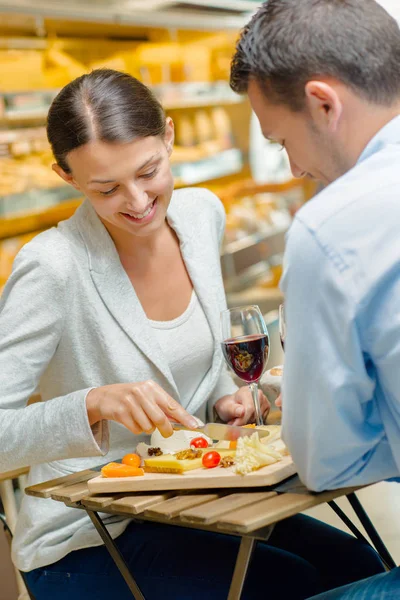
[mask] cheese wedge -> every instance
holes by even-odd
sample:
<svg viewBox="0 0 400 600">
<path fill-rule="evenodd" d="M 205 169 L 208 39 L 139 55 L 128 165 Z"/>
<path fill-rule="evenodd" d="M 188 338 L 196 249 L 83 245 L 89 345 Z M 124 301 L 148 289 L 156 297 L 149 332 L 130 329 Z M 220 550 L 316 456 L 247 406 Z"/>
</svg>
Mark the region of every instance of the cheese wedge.
<svg viewBox="0 0 400 600">
<path fill-rule="evenodd" d="M 152 457 L 144 460 L 145 471 L 155 473 L 165 473 L 182 474 L 188 471 L 201 468 L 203 467 L 202 462 L 202 457 L 193 459 L 178 460 L 175 455 L 169 454 Z M 235 452 L 231 450 L 218 448 L 218 452 L 223 456 L 235 456 Z M 215 449 L 211 447 L 210 448 L 202 449 L 202 454 L 204 454 Z"/>
<path fill-rule="evenodd" d="M 163 456 L 152 457 L 144 460 L 145 472 L 160 473 L 170 473 L 181 474 L 187 471 L 197 469 L 202 467 L 202 458 L 179 460 L 173 455 L 161 455 Z"/>
</svg>

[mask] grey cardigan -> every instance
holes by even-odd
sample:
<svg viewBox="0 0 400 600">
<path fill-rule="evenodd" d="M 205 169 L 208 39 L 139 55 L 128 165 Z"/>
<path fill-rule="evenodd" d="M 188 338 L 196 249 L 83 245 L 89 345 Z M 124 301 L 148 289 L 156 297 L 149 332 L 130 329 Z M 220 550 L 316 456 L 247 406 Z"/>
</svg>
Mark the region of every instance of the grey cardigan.
<svg viewBox="0 0 400 600">
<path fill-rule="evenodd" d="M 153 379 L 179 401 L 179 395 L 168 365 L 109 235 L 89 203 L 85 201 L 72 218 L 37 236 L 21 250 L 15 260 L 13 270 L 0 301 L 0 472 L 30 464 L 29 484 L 44 481 L 119 458 L 134 449 L 138 441 L 147 440 L 147 436 L 136 436 L 116 423 L 103 422 L 91 428 L 86 414 L 85 399 L 89 389 L 108 384 Z M 214 337 L 214 351 L 212 364 L 194 395 L 188 402 L 188 411 L 205 420 L 207 407 L 211 408 L 220 397 L 237 389 L 224 367 L 219 341 L 219 313 L 225 306 L 219 251 L 224 229 L 224 209 L 214 195 L 204 189 L 187 189 L 174 192 L 166 217 L 179 238 L 183 258 Z M 13 543 L 13 559 L 19 569 L 26 571 L 55 562 L 72 550 L 101 544 L 100 539 L 85 514 L 56 502 L 26 496 L 23 500 Z M 129 521 L 109 516 L 110 532 L 114 538 L 124 530 Z M 26 407 L 28 399 L 38 387 L 44 402 Z"/>
</svg>

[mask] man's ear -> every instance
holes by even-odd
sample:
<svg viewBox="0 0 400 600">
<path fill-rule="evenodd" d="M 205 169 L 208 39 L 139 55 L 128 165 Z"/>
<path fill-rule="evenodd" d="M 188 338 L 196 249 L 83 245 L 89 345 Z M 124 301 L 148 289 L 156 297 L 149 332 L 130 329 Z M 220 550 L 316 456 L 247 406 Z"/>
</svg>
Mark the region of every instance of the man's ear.
<svg viewBox="0 0 400 600">
<path fill-rule="evenodd" d="M 52 166 L 52 170 L 62 179 L 68 184 L 72 186 L 76 189 L 80 191 L 80 187 L 78 185 L 75 181 L 71 173 L 68 173 L 61 168 L 56 162 Z"/>
<path fill-rule="evenodd" d="M 343 106 L 339 95 L 335 87 L 325 82 L 315 80 L 307 82 L 305 88 L 306 102 L 312 119 L 319 129 L 325 129 L 332 133 L 336 131 L 343 112 Z"/>
</svg>

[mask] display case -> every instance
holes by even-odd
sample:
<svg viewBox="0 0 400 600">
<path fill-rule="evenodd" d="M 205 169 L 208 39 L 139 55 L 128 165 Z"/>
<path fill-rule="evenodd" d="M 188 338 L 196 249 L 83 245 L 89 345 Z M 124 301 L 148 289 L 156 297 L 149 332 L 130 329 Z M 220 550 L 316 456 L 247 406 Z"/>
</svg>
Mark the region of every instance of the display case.
<svg viewBox="0 0 400 600">
<path fill-rule="evenodd" d="M 245 304 L 258 304 L 264 313 L 277 308 L 282 301 L 282 296 L 278 286 L 282 273 L 282 265 L 285 246 L 285 237 L 295 213 L 314 193 L 314 184 L 307 179 L 291 179 L 284 183 L 270 184 L 259 184 L 251 179 L 238 182 L 224 188 L 220 193 L 227 215 L 225 242 L 222 249 L 221 262 L 228 304 L 234 306 Z"/>
</svg>

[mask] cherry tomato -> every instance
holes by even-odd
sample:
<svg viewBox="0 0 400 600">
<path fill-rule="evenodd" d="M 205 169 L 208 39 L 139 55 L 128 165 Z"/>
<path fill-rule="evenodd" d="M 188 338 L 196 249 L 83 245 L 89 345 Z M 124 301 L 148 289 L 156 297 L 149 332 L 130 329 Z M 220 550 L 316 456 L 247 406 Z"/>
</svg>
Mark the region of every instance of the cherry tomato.
<svg viewBox="0 0 400 600">
<path fill-rule="evenodd" d="M 204 437 L 198 437 L 191 440 L 190 445 L 196 448 L 207 448 L 209 445 L 207 441 Z"/>
<path fill-rule="evenodd" d="M 141 459 L 139 455 L 132 453 L 124 456 L 122 460 L 122 463 L 129 466 L 136 467 L 136 468 L 140 467 L 141 461 Z"/>
<path fill-rule="evenodd" d="M 211 451 L 203 455 L 202 459 L 202 463 L 205 468 L 212 468 L 217 467 L 221 460 L 221 457 L 219 453 L 215 451 Z"/>
</svg>

